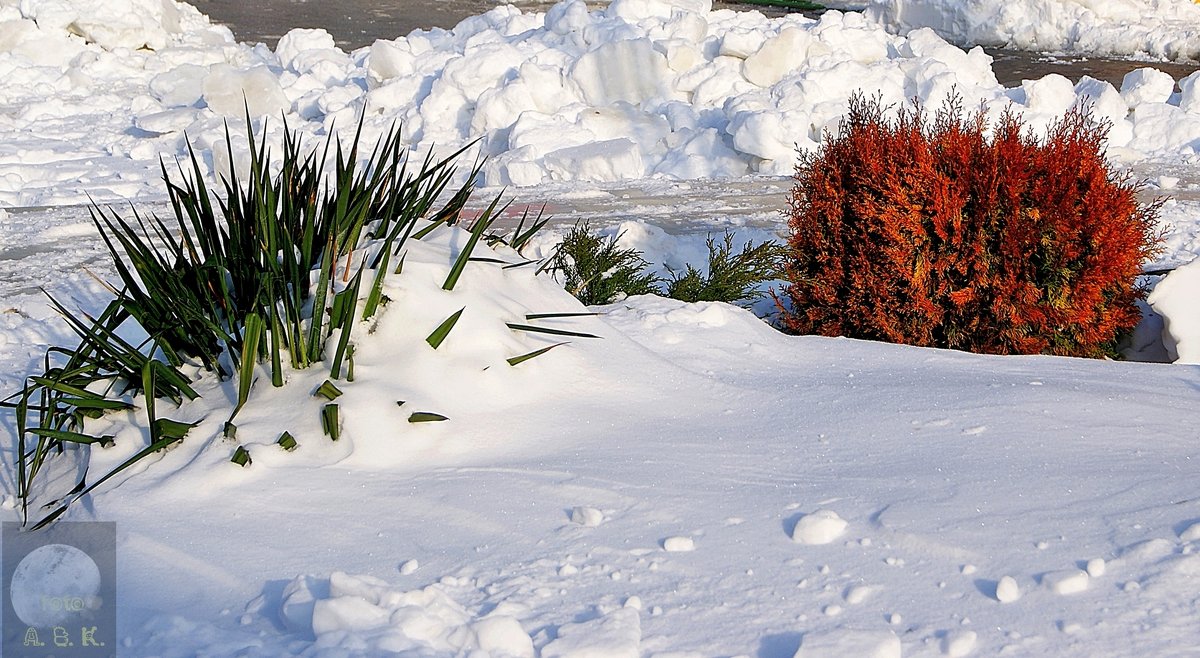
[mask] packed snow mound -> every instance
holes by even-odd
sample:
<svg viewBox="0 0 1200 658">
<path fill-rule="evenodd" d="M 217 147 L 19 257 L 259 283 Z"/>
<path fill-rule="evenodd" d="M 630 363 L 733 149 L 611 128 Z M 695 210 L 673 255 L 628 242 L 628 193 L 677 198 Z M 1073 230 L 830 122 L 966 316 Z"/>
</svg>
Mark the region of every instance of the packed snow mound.
<svg viewBox="0 0 1200 658">
<path fill-rule="evenodd" d="M 796 14 L 771 19 L 756 11 L 713 10 L 708 0 L 619 0 L 592 11 L 580 0 L 564 0 L 541 13 L 504 6 L 464 20 L 451 30 L 418 31 L 347 54 L 324 29 L 293 29 L 273 49 L 238 42 L 190 6 L 167 0 L 33 0 L 0 7 L 0 70 L 9 82 L 0 93 L 0 103 L 21 109 L 0 116 L 0 206 L 31 206 L 160 196 L 158 160 L 184 154 L 189 138 L 214 173 L 245 158 L 247 146 L 236 139 L 229 154 L 223 127 L 249 113 L 269 139 L 280 139 L 282 120 L 309 136 L 320 136 L 364 118 L 367 143 L 400 122 L 403 144 L 418 156 L 475 143 L 467 157 L 487 155 L 480 184 L 527 186 L 552 181 L 611 182 L 645 178 L 690 179 L 792 174 L 798 150 L 815 149 L 827 130 L 836 130 L 854 92 L 865 90 L 894 107 L 914 99 L 933 108 L 954 92 L 970 107 L 984 102 L 994 114 L 1012 105 L 1039 127 L 1075 103 L 1095 102 L 1102 117 L 1112 120 L 1113 157 L 1137 160 L 1149 155 L 1193 156 L 1200 141 L 1200 116 L 1192 79 L 1181 81 L 1182 95 L 1159 93 L 1170 81 L 1147 75 L 1119 91 L 1103 82 L 1038 81 L 1007 91 L 996 82 L 989 56 L 979 49 L 964 52 L 927 28 L 898 37 L 856 12 L 829 11 L 816 20 Z"/>
<path fill-rule="evenodd" d="M 967 45 L 994 45 L 1029 50 L 1070 52 L 1122 56 L 1137 56 L 1175 60 L 1195 60 L 1200 58 L 1200 7 L 1189 0 L 870 0 L 865 14 L 872 20 L 900 33 L 927 26 L 952 42 Z"/>
<path fill-rule="evenodd" d="M 356 655 L 404 654 L 409 655 L 472 655 L 476 652 L 499 658 L 533 658 L 535 654 L 532 640 L 517 620 L 498 611 L 487 614 L 476 614 L 466 609 L 437 584 L 405 592 L 375 577 L 334 572 L 326 579 L 304 576 L 293 579 L 283 590 L 279 616 L 284 628 L 293 633 L 314 638 L 313 655 L 343 655 L 347 647 L 356 647 Z"/>
<path fill-rule="evenodd" d="M 80 37 L 84 42 L 95 44 L 107 50 L 122 48 L 159 50 L 170 44 L 179 42 L 183 36 L 211 30 L 218 40 L 228 32 L 220 28 L 214 30 L 209 20 L 192 5 L 171 0 L 23 0 L 0 2 L 0 15 L 6 14 L 5 19 L 17 22 L 5 25 L 5 37 L 21 39 L 30 28 L 29 22 L 46 35 L 58 36 L 64 33 Z"/>
<path fill-rule="evenodd" d="M 1148 296 L 1147 301 L 1163 319 L 1162 339 L 1169 358 L 1177 363 L 1200 364 L 1200 305 L 1196 304 L 1200 296 L 1200 258 L 1169 273 Z"/>
</svg>

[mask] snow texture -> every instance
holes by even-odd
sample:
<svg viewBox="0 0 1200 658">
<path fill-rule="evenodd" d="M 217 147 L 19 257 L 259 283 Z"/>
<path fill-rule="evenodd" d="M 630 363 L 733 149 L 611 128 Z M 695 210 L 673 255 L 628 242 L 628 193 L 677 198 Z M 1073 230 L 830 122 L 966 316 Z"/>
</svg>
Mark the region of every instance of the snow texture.
<svg viewBox="0 0 1200 658">
<path fill-rule="evenodd" d="M 974 45 L 1000 45 L 1029 50 L 1069 52 L 1193 60 L 1200 54 L 1200 7 L 1187 0 L 868 0 L 867 17 L 901 33 L 928 26 L 955 43 Z"/>
<path fill-rule="evenodd" d="M 1040 128 L 1073 104 L 1094 102 L 1101 116 L 1112 121 L 1111 155 L 1121 162 L 1198 156 L 1200 112 L 1192 79 L 1178 81 L 1150 68 L 1128 79 L 1119 91 L 1096 80 L 1042 80 L 1007 90 L 998 85 L 986 52 L 959 50 L 920 21 L 953 36 L 962 26 L 1001 31 L 1017 24 L 1058 31 L 1102 15 L 1133 25 L 1164 48 L 1192 48 L 1154 21 L 1161 13 L 1182 24 L 1200 15 L 1193 3 L 1157 0 L 1150 10 L 1131 15 L 1131 0 L 1077 3 L 1056 0 L 876 3 L 866 13 L 830 11 L 815 20 L 796 14 L 770 18 L 753 11 L 713 10 L 709 1 L 623 0 L 592 10 L 580 0 L 566 0 L 537 13 L 503 5 L 449 29 L 420 30 L 346 54 L 323 29 L 295 29 L 282 36 L 274 50 L 239 43 L 192 7 L 172 0 L 31 0 L 0 5 L 0 70 L 7 78 L 0 104 L 20 109 L 0 116 L 0 206 L 32 206 L 161 197 L 158 162 L 186 153 L 185 136 L 195 143 L 216 177 L 245 162 L 247 146 L 235 140 L 230 154 L 223 133 L 226 122 L 240 123 L 247 114 L 272 140 L 280 139 L 282 120 L 314 138 L 364 117 L 367 141 L 399 121 L 404 146 L 419 156 L 476 142 L 471 154 L 488 157 L 479 181 L 490 186 L 531 186 L 553 181 L 619 182 L 651 178 L 669 180 L 791 175 L 797 150 L 815 148 L 827 130 L 836 130 L 853 93 L 864 92 L 895 108 L 914 99 L 933 109 L 956 92 L 968 108 L 984 102 L 993 118 L 1011 106 Z"/>
<path fill-rule="evenodd" d="M 452 293 L 439 288 L 467 235 L 455 228 L 410 244 L 403 276 L 388 280 L 388 305 L 356 335 L 356 380 L 344 384 L 342 440 L 326 440 L 311 393 L 329 369 L 290 373 L 284 388 L 257 385 L 239 417 L 239 439 L 254 456 L 250 468 L 234 466 L 220 431 L 236 386 L 194 369 L 200 400 L 159 410 L 196 426 L 188 440 L 104 484 L 64 518 L 118 522 L 121 650 L 130 656 L 379 656 L 606 657 L 998 655 L 1175 656 L 1196 644 L 1195 613 L 1200 604 L 1200 507 L 1195 494 L 1195 366 L 970 354 L 777 332 L 744 308 L 642 296 L 587 310 L 545 275 L 473 261 Z M 796 146 L 810 148 L 839 121 L 857 88 L 935 106 L 954 89 L 994 114 L 1011 105 L 1037 129 L 1081 101 L 1112 122 L 1110 155 L 1117 164 L 1175 198 L 1163 203 L 1164 253 L 1146 266 L 1155 289 L 1137 347 L 1197 363 L 1200 232 L 1200 74 L 1174 81 L 1147 66 L 1119 85 L 1052 76 L 1001 89 L 983 50 L 961 50 L 929 28 L 889 34 L 875 13 L 829 12 L 817 20 L 716 9 L 704 0 L 565 1 L 535 13 L 501 6 L 447 30 L 418 31 L 346 54 L 320 29 L 292 30 L 273 49 L 241 43 L 190 6 L 169 0 L 0 0 L 0 387 L 6 396 L 42 365 L 46 348 L 75 340 L 40 290 L 91 314 L 103 307 L 113 273 L 82 202 L 133 200 L 144 214 L 166 215 L 157 161 L 184 153 L 187 134 L 211 173 L 246 166 L 246 149 L 223 144 L 226 119 L 238 130 L 245 110 L 271 144 L 280 140 L 282 114 L 309 139 L 350 126 L 363 111 L 367 143 L 395 120 L 416 158 L 482 138 L 483 183 L 524 185 L 519 201 L 547 205 L 556 222 L 525 251 L 544 258 L 576 219 L 645 252 L 660 276 L 703 261 L 708 234 L 735 229 L 739 241 L 779 237 L 789 182 Z M 1191 48 L 1168 16 L 1191 17 L 1191 3 L 1149 2 L 1133 16 L 1111 1 L 1065 2 L 1041 15 L 1019 0 L 1004 3 L 1027 14 L 987 14 L 988 3 L 897 3 L 906 22 L 929 24 L 956 40 L 971 29 L 1061 39 L 1063 21 L 1078 21 L 1071 48 L 1111 50 L 1101 18 L 1126 21 L 1124 40 L 1150 54 Z M 147 415 L 140 408 L 87 421 L 89 432 L 117 435 L 114 447 L 69 450 L 70 468 L 105 472 L 148 444 Z M 593 333 L 513 368 L 504 360 L 553 343 L 504 325 L 532 313 L 599 313 L 545 321 L 551 327 Z M 459 325 L 440 350 L 418 349 L 433 327 L 465 306 Z M 0 519 L 19 519 L 11 468 L 0 472 Z M 394 402 L 447 415 L 447 423 L 412 425 Z M 273 443 L 286 428 L 300 445 L 289 454 Z M 0 435 L 6 455 L 16 450 L 11 421 Z"/>
</svg>

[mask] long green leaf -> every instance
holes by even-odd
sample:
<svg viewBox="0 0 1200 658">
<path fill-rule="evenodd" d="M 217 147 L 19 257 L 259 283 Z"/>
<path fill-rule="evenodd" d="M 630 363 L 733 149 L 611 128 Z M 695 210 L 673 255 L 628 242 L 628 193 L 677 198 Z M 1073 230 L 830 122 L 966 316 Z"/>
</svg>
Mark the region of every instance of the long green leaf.
<svg viewBox="0 0 1200 658">
<path fill-rule="evenodd" d="M 542 355 L 557 347 L 568 344 L 567 342 L 564 342 L 555 344 L 521 355 L 505 359 L 510 366 L 514 366 Z"/>
<path fill-rule="evenodd" d="M 506 323 L 506 326 L 515 331 L 539 333 L 562 336 L 586 338 L 599 338 L 599 336 L 592 334 L 531 325 L 514 323 Z"/>
<path fill-rule="evenodd" d="M 258 361 L 259 344 L 265 328 L 265 324 L 261 316 L 257 313 L 250 313 L 245 321 L 239 370 L 238 396 L 237 403 L 230 417 L 232 420 L 247 402 L 254 379 L 254 372 Z"/>
<path fill-rule="evenodd" d="M 476 221 L 472 228 L 470 236 L 452 266 L 442 287 L 446 291 L 453 290 L 462 274 L 479 240 L 499 215 L 496 211 L 501 199 L 498 195 L 486 210 Z"/>
</svg>

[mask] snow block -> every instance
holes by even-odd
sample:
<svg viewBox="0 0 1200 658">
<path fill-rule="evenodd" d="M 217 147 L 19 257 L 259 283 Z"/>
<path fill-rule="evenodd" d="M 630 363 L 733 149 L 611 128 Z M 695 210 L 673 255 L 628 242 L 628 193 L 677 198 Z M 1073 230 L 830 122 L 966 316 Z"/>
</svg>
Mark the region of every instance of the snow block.
<svg viewBox="0 0 1200 658">
<path fill-rule="evenodd" d="M 863 630 L 844 628 L 838 628 L 826 632 L 805 634 L 795 658 L 901 658 L 903 645 L 892 630 Z"/>
<path fill-rule="evenodd" d="M 182 64 L 153 77 L 149 83 L 150 93 L 165 106 L 170 107 L 189 106 L 197 104 L 204 95 L 204 82 L 209 73 L 208 68 L 193 64 Z"/>
<path fill-rule="evenodd" d="M 1052 572 L 1043 576 L 1043 584 L 1057 594 L 1066 595 L 1078 593 L 1088 589 L 1089 577 L 1085 571 L 1075 569 Z"/>
<path fill-rule="evenodd" d="M 572 67 L 571 77 L 581 90 L 586 100 L 592 105 L 601 106 L 620 101 L 638 104 L 653 98 L 667 97 L 671 94 L 668 82 L 670 70 L 665 56 L 654 49 L 650 40 L 643 38 L 605 43 L 580 57 Z"/>
<path fill-rule="evenodd" d="M 843 534 L 849 523 L 843 519 L 835 512 L 825 509 L 820 509 L 799 519 L 792 533 L 793 540 L 799 543 L 811 545 L 819 545 L 828 544 L 834 541 Z"/>
<path fill-rule="evenodd" d="M 1180 101 L 1179 106 L 1182 110 L 1190 112 L 1200 112 L 1200 87 L 1196 84 L 1200 79 L 1200 70 L 1181 79 L 1178 84 L 1181 91 Z"/>
<path fill-rule="evenodd" d="M 544 159 L 545 169 L 557 180 L 569 180 L 579 178 L 596 181 L 609 182 L 643 177 L 645 173 L 645 165 L 641 152 L 636 143 L 626 138 L 618 138 L 557 150 L 547 154 Z"/>
<path fill-rule="evenodd" d="M 1126 74 L 1123 79 L 1120 92 L 1122 97 L 1131 109 L 1143 103 L 1165 103 L 1170 99 L 1175 87 L 1175 79 L 1167 73 L 1151 68 L 1140 68 Z"/>
<path fill-rule="evenodd" d="M 712 0 L 612 0 L 605 12 L 605 16 L 618 18 L 635 23 L 648 18 L 671 18 L 675 12 L 692 12 L 706 14 L 712 10 Z"/>
<path fill-rule="evenodd" d="M 550 7 L 545 14 L 544 23 L 546 29 L 555 34 L 564 35 L 581 32 L 591 21 L 587 7 L 582 0 L 565 0 Z"/>
<path fill-rule="evenodd" d="M 800 66 L 807 56 L 808 48 L 812 41 L 811 32 L 797 28 L 785 28 L 779 35 L 766 41 L 758 51 L 744 60 L 742 67 L 743 76 L 749 81 L 763 87 L 769 87 L 783 79 L 786 75 Z"/>
<path fill-rule="evenodd" d="M 369 78 L 375 85 L 394 78 L 411 75 L 415 72 L 415 65 L 416 57 L 407 46 L 407 41 L 403 46 L 395 41 L 376 40 L 370 47 L 367 64 Z"/>
<path fill-rule="evenodd" d="M 536 654 L 532 639 L 515 618 L 508 616 L 495 614 L 473 623 L 472 628 L 477 639 L 478 649 L 487 653 L 487 655 L 499 658 L 534 658 Z"/>
<path fill-rule="evenodd" d="M 353 596 L 346 596 L 319 600 L 314 603 L 312 622 L 312 631 L 318 637 L 326 633 L 350 631 L 351 632 L 368 630 L 382 627 L 388 624 L 389 616 L 387 611 L 359 597 Z"/>
<path fill-rule="evenodd" d="M 291 106 L 275 75 L 265 66 L 257 66 L 241 72 L 226 63 L 211 66 L 203 84 L 203 97 L 209 108 L 217 114 L 238 118 L 244 116 L 247 106 L 251 117 L 275 116 Z"/>
<path fill-rule="evenodd" d="M 785 125 L 783 116 L 778 112 L 767 110 L 756 112 L 739 112 L 731 120 L 728 130 L 732 135 L 734 148 L 741 152 L 766 160 L 786 160 L 790 164 L 795 158 L 795 141 L 789 136 L 796 134 Z"/>
<path fill-rule="evenodd" d="M 107 0 L 74 0 L 68 3 L 57 0 L 25 0 L 21 3 L 22 13 L 36 21 L 40 28 L 50 31 L 70 31 L 108 50 L 118 48 L 159 50 L 167 45 L 171 35 L 180 32 L 180 7 L 171 0 L 124 0 L 118 3 Z"/>
<path fill-rule="evenodd" d="M 1173 271 L 1161 280 L 1146 300 L 1155 311 L 1163 317 L 1163 343 L 1169 357 L 1176 363 L 1200 364 L 1200 306 L 1195 303 L 1200 297 L 1200 258 Z"/>
</svg>

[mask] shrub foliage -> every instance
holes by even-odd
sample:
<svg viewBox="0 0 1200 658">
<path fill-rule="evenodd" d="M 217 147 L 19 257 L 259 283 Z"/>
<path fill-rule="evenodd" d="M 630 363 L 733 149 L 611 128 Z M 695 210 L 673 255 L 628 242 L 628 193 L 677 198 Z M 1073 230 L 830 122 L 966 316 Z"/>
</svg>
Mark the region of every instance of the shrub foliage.
<svg viewBox="0 0 1200 658">
<path fill-rule="evenodd" d="M 658 293 L 658 277 L 646 271 L 648 264 L 638 250 L 618 247 L 619 235 L 606 238 L 592 232 L 588 223 L 584 221 L 570 228 L 549 263 L 548 269 L 561 277 L 564 288 L 586 305 L 605 305 L 628 296 Z"/>
<path fill-rule="evenodd" d="M 1157 250 L 1156 221 L 1161 202 L 1141 206 L 1135 197 L 1141 185 L 1113 171 L 1104 160 L 1103 144 L 1108 127 L 1093 120 L 1087 110 L 1071 110 L 1037 139 L 1018 116 L 1007 111 L 990 130 L 982 110 L 966 116 L 958 99 L 947 102 L 929 121 L 920 107 L 904 108 L 890 121 L 879 101 L 858 95 L 838 135 L 827 135 L 820 150 L 801 155 L 789 204 L 791 236 L 785 266 L 787 285 L 781 322 L 790 332 L 845 336 L 990 353 L 1038 353 L 1097 357 L 1113 353 L 1116 339 L 1141 319 L 1134 302 L 1145 295 L 1136 282 L 1142 263 Z"/>
<path fill-rule="evenodd" d="M 666 293 L 668 297 L 688 302 L 715 301 L 730 303 L 743 303 L 766 296 L 759 286 L 764 282 L 778 278 L 780 257 L 783 251 L 780 244 L 774 241 L 765 241 L 759 244 L 745 243 L 740 253 L 734 249 L 734 234 L 727 230 L 720 242 L 711 236 L 706 240 L 708 251 L 708 269 L 706 275 L 689 263 L 683 273 L 672 273 L 672 279 L 668 281 Z"/>
</svg>

